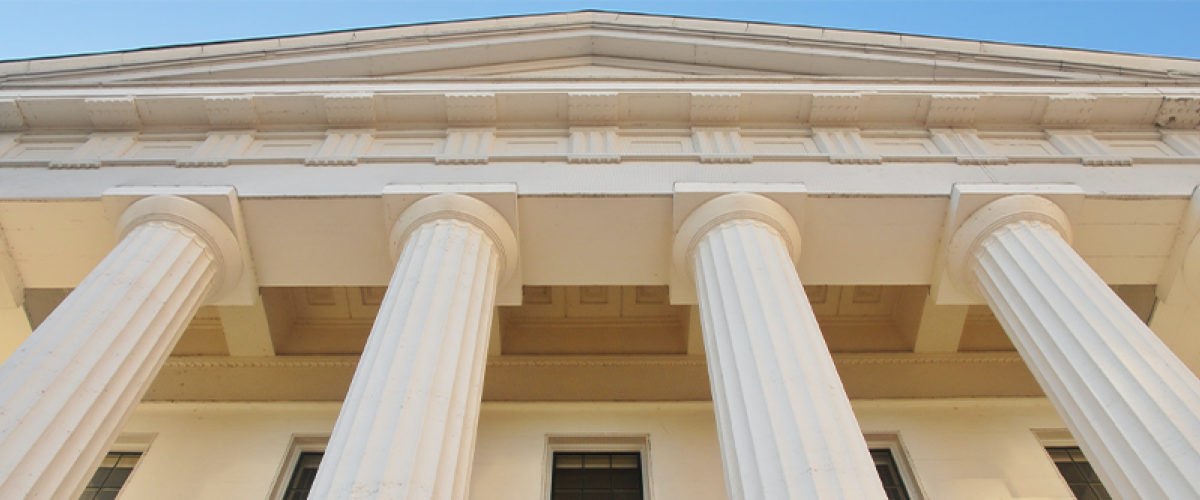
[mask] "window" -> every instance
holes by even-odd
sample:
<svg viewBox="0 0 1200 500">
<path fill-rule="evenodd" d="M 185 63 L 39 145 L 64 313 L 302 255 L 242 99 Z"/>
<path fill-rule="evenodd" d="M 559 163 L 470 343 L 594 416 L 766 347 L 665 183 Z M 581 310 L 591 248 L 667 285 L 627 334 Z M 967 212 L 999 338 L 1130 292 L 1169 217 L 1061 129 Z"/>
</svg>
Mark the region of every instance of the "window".
<svg viewBox="0 0 1200 500">
<path fill-rule="evenodd" d="M 1111 498 L 1102 484 L 1098 476 L 1090 465 L 1079 447 L 1046 447 L 1047 451 L 1074 495 L 1078 500 L 1107 500 Z"/>
<path fill-rule="evenodd" d="M 283 496 L 284 500 L 304 500 L 308 498 L 309 492 L 312 486 L 324 454 L 323 452 L 303 452 L 300 455 Z"/>
<path fill-rule="evenodd" d="M 141 457 L 142 452 L 110 452 L 104 458 L 79 498 L 81 500 L 110 500 L 115 499 Z"/>
<path fill-rule="evenodd" d="M 865 434 L 864 437 L 867 442 L 873 462 L 885 491 L 888 500 L 920 500 L 924 498 L 920 490 L 917 479 L 909 465 L 906 452 L 897 434 L 885 433 L 887 434 Z"/>
<path fill-rule="evenodd" d="M 547 435 L 545 469 L 542 500 L 652 500 L 653 495 L 649 440 L 646 434 L 610 435 L 601 436 L 591 435 Z"/>
<path fill-rule="evenodd" d="M 303 500 L 307 498 L 314 482 L 328 442 L 328 436 L 294 436 L 279 466 L 273 490 L 268 498 L 272 500 Z"/>
<path fill-rule="evenodd" d="M 870 451 L 876 468 L 885 490 L 888 500 L 911 500 L 906 488 L 899 468 L 890 449 L 872 449 Z"/>
<path fill-rule="evenodd" d="M 552 500 L 643 500 L 641 457 L 640 453 L 555 453 L 552 483 Z"/>
</svg>

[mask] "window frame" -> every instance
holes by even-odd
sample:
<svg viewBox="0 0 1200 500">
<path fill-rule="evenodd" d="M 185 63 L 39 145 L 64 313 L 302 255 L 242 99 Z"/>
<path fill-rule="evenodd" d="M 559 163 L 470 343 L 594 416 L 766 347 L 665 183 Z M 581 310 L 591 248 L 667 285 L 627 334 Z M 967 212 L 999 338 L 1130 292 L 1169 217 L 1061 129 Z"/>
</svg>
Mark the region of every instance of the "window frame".
<svg viewBox="0 0 1200 500">
<path fill-rule="evenodd" d="M 286 493 L 296 467 L 302 453 L 325 453 L 330 437 L 325 435 L 293 435 L 289 443 L 288 449 L 282 460 L 269 498 L 273 500 L 282 500 Z"/>
<path fill-rule="evenodd" d="M 653 500 L 653 487 L 651 470 L 649 434 L 548 434 L 546 438 L 543 463 L 543 485 L 542 500 L 551 500 L 553 491 L 554 453 L 639 453 L 641 464 L 643 500 Z"/>
<path fill-rule="evenodd" d="M 926 500 L 919 479 L 911 465 L 912 460 L 898 433 L 872 433 L 863 435 L 869 450 L 889 450 L 905 488 L 911 500 Z"/>
</svg>

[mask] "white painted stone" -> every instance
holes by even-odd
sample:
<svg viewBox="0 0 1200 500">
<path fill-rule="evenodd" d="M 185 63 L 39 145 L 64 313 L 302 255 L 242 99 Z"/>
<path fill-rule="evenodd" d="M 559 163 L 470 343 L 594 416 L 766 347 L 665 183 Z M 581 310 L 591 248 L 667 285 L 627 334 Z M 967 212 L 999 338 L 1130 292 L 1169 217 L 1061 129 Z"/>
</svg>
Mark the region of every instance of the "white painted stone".
<svg viewBox="0 0 1200 500">
<path fill-rule="evenodd" d="M 120 242 L 0 368 L 0 498 L 60 499 L 77 497 L 98 461 L 106 452 L 198 308 L 211 292 L 221 290 L 227 266 L 242 266 L 235 237 L 219 217 L 193 201 L 172 197 L 151 197 L 138 202 L 127 209 L 118 224 Z"/>
<path fill-rule="evenodd" d="M 784 207 L 760 195 L 733 193 L 707 202 L 690 215 L 676 235 L 675 257 L 692 267 L 696 284 L 729 499 L 881 499 L 886 498 L 869 452 L 792 260 L 799 252 L 799 229 Z"/>
<path fill-rule="evenodd" d="M 964 222 L 951 243 L 950 271 L 983 296 L 1115 498 L 1134 499 L 1200 499 L 1200 381 L 1070 247 L 1071 226 L 1064 212 L 1050 200 L 1034 195 L 1013 195 L 988 203 Z"/>
<path fill-rule="evenodd" d="M 312 491 L 312 499 L 466 499 L 481 397 L 482 383 L 497 287 L 516 263 L 516 237 L 501 214 L 477 199 L 455 193 L 425 197 L 407 208 L 393 228 L 392 241 L 398 263 L 337 422 Z"/>
<path fill-rule="evenodd" d="M 31 327 L 24 307 L 15 307 L 11 308 L 0 308 L 0 360 L 5 359 L 18 349 L 21 344 L 26 340 L 31 332 Z"/>
</svg>

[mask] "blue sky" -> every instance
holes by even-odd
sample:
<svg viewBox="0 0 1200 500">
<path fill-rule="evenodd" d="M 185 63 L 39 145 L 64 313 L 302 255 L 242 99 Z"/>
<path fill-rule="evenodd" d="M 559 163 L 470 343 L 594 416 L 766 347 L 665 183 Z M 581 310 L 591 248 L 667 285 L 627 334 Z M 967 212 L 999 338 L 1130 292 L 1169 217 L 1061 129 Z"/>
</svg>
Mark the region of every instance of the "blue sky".
<svg viewBox="0 0 1200 500">
<path fill-rule="evenodd" d="M 730 1 L 680 0 L 519 0 L 507 1 L 485 0 L 148 0 L 132 1 L 0 0 L 0 60 L 130 49 L 146 47 L 480 17 L 591 9 L 720 18 L 928 35 L 1196 58 L 1200 59 L 1200 0 L 1087 1 L 1077 0 L 946 0 L 924 1 L 884 0 L 752 0 Z"/>
</svg>

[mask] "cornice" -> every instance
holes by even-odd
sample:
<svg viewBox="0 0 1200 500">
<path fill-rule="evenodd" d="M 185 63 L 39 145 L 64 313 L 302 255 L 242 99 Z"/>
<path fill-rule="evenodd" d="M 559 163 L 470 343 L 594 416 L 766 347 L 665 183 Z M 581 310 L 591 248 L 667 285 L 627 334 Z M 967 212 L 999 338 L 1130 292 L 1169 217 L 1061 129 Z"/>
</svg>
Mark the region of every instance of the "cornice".
<svg viewBox="0 0 1200 500">
<path fill-rule="evenodd" d="M 509 41 L 538 36 L 594 36 L 634 37 L 645 44 L 659 38 L 696 43 L 749 46 L 764 49 L 841 53 L 856 57 L 908 58 L 953 71 L 955 67 L 977 67 L 1053 75 L 1069 78 L 1172 76 L 1197 67 L 1197 61 L 1168 58 L 905 35 L 730 21 L 606 13 L 567 13 L 519 18 L 487 19 L 264 39 L 202 44 L 87 55 L 0 62 L 0 78 L 77 78 L 121 72 L 116 78 L 137 77 L 149 71 L 193 67 L 198 63 L 208 66 L 261 62 L 287 63 L 292 59 L 334 52 L 341 54 L 387 50 L 435 50 L 441 45 L 477 44 L 491 47 Z"/>
<path fill-rule="evenodd" d="M 111 131 L 170 131 L 174 130 L 318 127 L 467 127 L 644 126 L 654 124 L 706 127 L 814 126 L 831 127 L 911 126 L 928 127 L 1018 127 L 1039 126 L 1050 129 L 1145 127 L 1184 130 L 1200 127 L 1200 89 L 1175 90 L 1138 88 L 1088 89 L 1077 87 L 1058 89 L 968 88 L 948 86 L 895 86 L 868 90 L 869 86 L 682 85 L 664 89 L 638 88 L 624 84 L 603 92 L 589 91 L 585 84 L 563 86 L 513 85 L 480 93 L 465 85 L 443 93 L 396 89 L 371 92 L 335 89 L 310 93 L 303 90 L 244 89 L 232 92 L 211 88 L 192 91 L 153 89 L 147 92 L 94 89 L 84 91 L 0 92 L 0 131 L 106 130 Z"/>
</svg>

